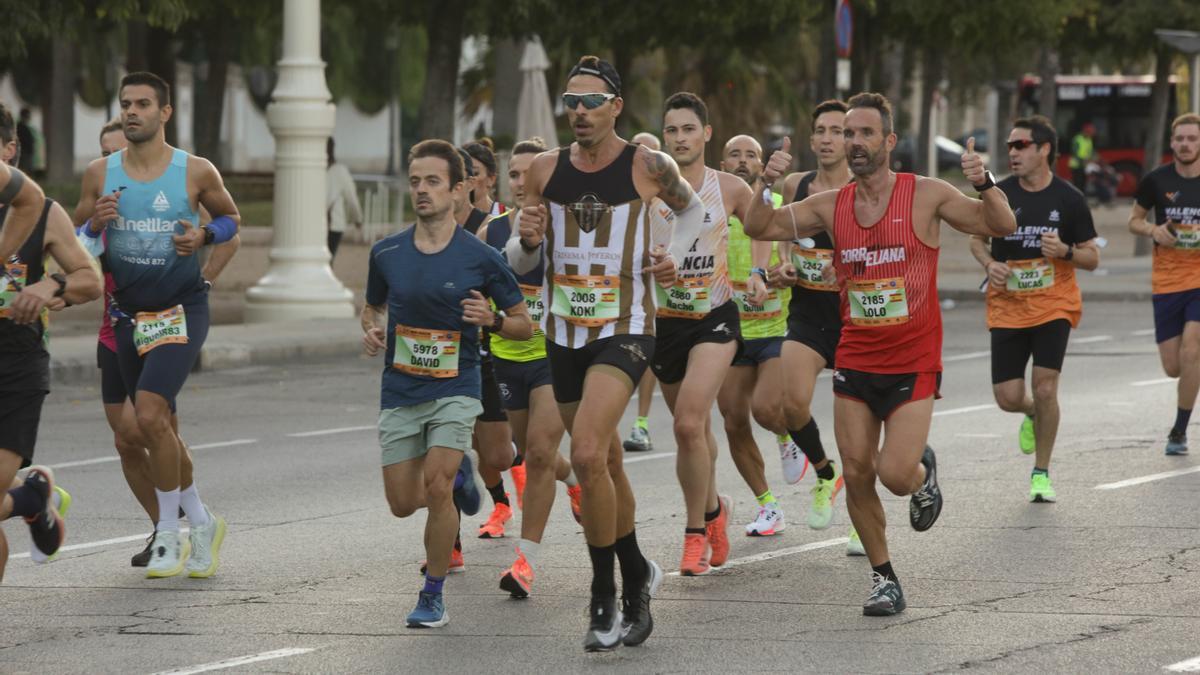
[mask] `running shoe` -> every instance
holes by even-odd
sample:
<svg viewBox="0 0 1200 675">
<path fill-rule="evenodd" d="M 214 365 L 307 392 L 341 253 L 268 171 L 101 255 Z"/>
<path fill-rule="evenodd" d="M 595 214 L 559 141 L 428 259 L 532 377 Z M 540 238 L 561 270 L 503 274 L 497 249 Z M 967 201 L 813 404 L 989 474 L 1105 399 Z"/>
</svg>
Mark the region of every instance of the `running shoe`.
<svg viewBox="0 0 1200 675">
<path fill-rule="evenodd" d="M 927 475 L 924 484 L 911 496 L 909 509 L 910 523 L 915 531 L 926 531 L 936 522 L 943 505 L 943 499 L 937 479 L 936 457 L 931 447 L 926 446 L 921 462 L 925 466 Z"/>
<path fill-rule="evenodd" d="M 181 539 L 180 531 L 165 530 L 157 532 L 150 561 L 147 566 L 146 573 L 146 578 L 164 578 L 178 575 L 184 571 L 189 552 Z"/>
<path fill-rule="evenodd" d="M 452 550 L 447 570 L 447 573 L 458 573 L 465 572 L 465 563 L 462 551 L 457 547 Z M 426 576 L 427 565 L 427 561 L 422 561 L 419 571 L 422 576 Z"/>
<path fill-rule="evenodd" d="M 844 480 L 835 462 L 830 462 L 835 474 L 833 479 L 826 480 L 818 477 L 815 485 L 811 490 L 812 502 L 807 520 L 809 528 L 816 530 L 822 530 L 828 528 L 831 524 L 833 512 L 833 503 L 837 496 L 844 486 Z"/>
<path fill-rule="evenodd" d="M 708 574 L 711 570 L 709 559 L 712 551 L 706 536 L 702 534 L 689 533 L 685 535 L 683 557 L 680 566 L 680 573 L 684 576 L 698 576 Z"/>
<path fill-rule="evenodd" d="M 567 487 L 567 492 L 570 502 L 570 506 L 572 514 L 576 522 L 580 524 L 582 523 L 581 503 L 582 489 L 579 484 Z"/>
<path fill-rule="evenodd" d="M 153 548 L 156 536 L 156 532 L 152 532 L 147 538 L 145 548 L 140 552 L 131 557 L 131 566 L 136 567 L 147 567 L 152 556 Z"/>
<path fill-rule="evenodd" d="M 653 450 L 653 445 L 647 429 L 635 425 L 631 431 L 629 437 L 623 443 L 624 450 L 628 452 L 648 452 Z"/>
<path fill-rule="evenodd" d="M 650 602 L 660 586 L 664 577 L 661 567 L 654 561 L 646 559 L 647 573 L 642 586 L 635 596 L 622 596 L 622 643 L 626 646 L 637 646 L 646 641 L 653 629 L 653 621 L 650 609 Z"/>
<path fill-rule="evenodd" d="M 51 494 L 51 500 L 58 511 L 59 515 L 64 521 L 69 511 L 72 501 L 70 494 L 60 486 L 55 485 Z M 32 541 L 33 537 L 32 528 L 31 530 L 31 539 L 32 543 L 30 551 L 31 560 L 35 563 L 42 564 L 55 560 L 58 556 L 58 550 L 53 555 L 47 556 L 37 547 L 36 541 Z"/>
<path fill-rule="evenodd" d="M 768 505 L 759 507 L 756 519 L 745 526 L 747 536 L 771 536 L 782 532 L 785 528 L 784 514 L 776 501 Z"/>
<path fill-rule="evenodd" d="M 523 497 L 526 485 L 526 466 L 523 462 L 523 464 L 511 466 L 509 470 L 516 494 L 518 508 L 523 510 Z"/>
<path fill-rule="evenodd" d="M 589 627 L 584 640 L 584 648 L 586 652 L 609 651 L 620 645 L 622 637 L 622 624 L 621 615 L 616 606 L 615 598 L 602 598 L 592 597 L 589 608 Z"/>
<path fill-rule="evenodd" d="M 866 556 L 866 551 L 855 528 L 852 527 L 849 534 L 849 537 L 846 548 L 846 556 Z"/>
<path fill-rule="evenodd" d="M 448 622 L 448 616 L 445 608 L 443 594 L 420 591 L 416 608 L 406 617 L 406 625 L 411 628 L 433 628 L 445 626 Z"/>
<path fill-rule="evenodd" d="M 205 506 L 208 522 L 203 526 L 190 526 L 189 539 L 191 551 L 187 561 L 186 569 L 190 578 L 207 578 L 212 576 L 216 571 L 219 564 L 219 551 L 226 533 L 227 525 L 224 518 L 214 514 Z"/>
<path fill-rule="evenodd" d="M 1023 419 L 1019 431 L 1019 446 L 1022 453 L 1027 454 L 1031 454 L 1035 452 L 1036 448 L 1036 441 L 1033 417 L 1026 415 Z"/>
<path fill-rule="evenodd" d="M 1051 503 L 1056 502 L 1056 493 L 1047 474 L 1032 474 L 1031 480 L 1030 493 L 1030 502 L 1044 502 Z"/>
<path fill-rule="evenodd" d="M 780 455 L 785 482 L 789 484 L 796 484 L 802 479 L 809 467 L 809 461 L 795 442 L 789 439 L 786 443 L 779 443 Z"/>
<path fill-rule="evenodd" d="M 463 478 L 461 485 L 453 491 L 453 500 L 457 508 L 464 514 L 471 516 L 479 512 L 481 505 L 481 491 L 476 482 L 477 476 L 471 451 L 463 452 L 463 456 L 458 472 Z"/>
<path fill-rule="evenodd" d="M 29 469 L 23 485 L 38 492 L 43 500 L 43 507 L 40 513 L 24 518 L 29 527 L 33 545 L 33 549 L 44 555 L 47 559 L 55 554 L 61 546 L 65 538 L 65 527 L 61 516 L 54 503 L 55 487 L 52 469 L 42 466 L 34 466 Z"/>
<path fill-rule="evenodd" d="M 1167 456 L 1187 455 L 1188 451 L 1186 431 L 1179 432 L 1172 430 L 1169 434 L 1165 452 Z"/>
<path fill-rule="evenodd" d="M 732 499 L 726 495 L 720 495 L 719 499 L 720 511 L 716 519 L 706 525 L 706 534 L 711 550 L 709 562 L 711 566 L 718 567 L 724 564 L 728 557 L 730 546 L 727 530 L 730 513 L 733 507 Z"/>
<path fill-rule="evenodd" d="M 510 568 L 502 575 L 499 585 L 501 589 L 507 591 L 515 598 L 528 598 L 534 577 L 534 571 L 518 548 L 518 557 Z"/>
<path fill-rule="evenodd" d="M 494 507 L 489 519 L 479 527 L 478 537 L 486 539 L 497 538 L 502 538 L 505 534 L 505 525 L 512 517 L 512 510 L 509 505 L 502 503 L 497 503 Z"/>
<path fill-rule="evenodd" d="M 897 581 L 889 579 L 876 572 L 872 572 L 872 581 L 873 585 L 871 593 L 863 607 L 863 615 L 868 616 L 890 616 L 900 613 L 907 607 L 902 590 Z"/>
</svg>

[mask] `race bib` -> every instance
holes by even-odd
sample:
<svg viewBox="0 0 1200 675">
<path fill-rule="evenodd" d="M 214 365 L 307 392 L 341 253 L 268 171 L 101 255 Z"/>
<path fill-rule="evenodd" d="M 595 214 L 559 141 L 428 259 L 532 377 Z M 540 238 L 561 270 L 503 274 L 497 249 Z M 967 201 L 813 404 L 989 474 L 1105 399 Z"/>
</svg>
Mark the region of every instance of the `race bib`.
<svg viewBox="0 0 1200 675">
<path fill-rule="evenodd" d="M 540 323 L 544 314 L 544 305 L 541 294 L 542 290 L 541 286 L 519 284 L 519 288 L 524 299 L 531 321 L 536 325 Z"/>
<path fill-rule="evenodd" d="M 761 320 L 779 318 L 782 314 L 782 302 L 777 289 L 768 289 L 768 296 L 762 305 L 752 304 L 747 297 L 748 287 L 745 282 L 732 282 L 733 292 L 734 297 L 737 302 L 742 320 Z"/>
<path fill-rule="evenodd" d="M 712 310 L 710 288 L 711 276 L 680 278 L 672 287 L 665 289 L 658 284 L 654 285 L 658 305 L 657 316 L 675 318 L 700 319 L 707 315 Z"/>
<path fill-rule="evenodd" d="M 792 253 L 792 263 L 796 270 L 799 285 L 812 290 L 837 292 L 838 288 L 835 278 L 826 279 L 825 270 L 833 265 L 833 251 L 826 249 L 811 249 L 795 248 Z"/>
<path fill-rule="evenodd" d="M 0 318 L 10 317 L 12 305 L 20 291 L 26 285 L 27 265 L 20 263 L 9 263 L 4 266 L 8 276 L 0 277 Z M 10 281 L 9 276 L 17 283 Z"/>
<path fill-rule="evenodd" d="M 439 330 L 431 330 L 397 325 L 395 331 L 395 345 L 393 367 L 407 374 L 439 378 L 453 378 L 458 376 L 461 333 L 457 331 Z"/>
<path fill-rule="evenodd" d="M 1051 287 L 1054 283 L 1054 265 L 1044 258 L 1037 258 L 1026 260 L 1007 260 L 1010 270 L 1006 283 L 1007 290 L 1011 292 L 1024 293 L 1040 291 Z"/>
<path fill-rule="evenodd" d="M 1176 235 L 1175 249 L 1194 250 L 1200 249 L 1200 224 L 1176 224 L 1174 227 Z"/>
<path fill-rule="evenodd" d="M 903 277 L 877 280 L 853 281 L 848 283 L 847 290 L 851 322 L 856 325 L 887 325 L 905 323 L 909 319 L 905 288 Z"/>
<path fill-rule="evenodd" d="M 587 275 L 555 275 L 551 309 L 551 313 L 573 324 L 588 327 L 599 327 L 617 320 L 620 316 L 620 280 L 619 276 Z"/>
<path fill-rule="evenodd" d="M 160 312 L 142 312 L 136 314 L 133 339 L 138 355 L 142 356 L 155 348 L 165 344 L 187 344 L 189 340 L 187 332 L 186 318 L 182 305 L 178 305 Z"/>
</svg>

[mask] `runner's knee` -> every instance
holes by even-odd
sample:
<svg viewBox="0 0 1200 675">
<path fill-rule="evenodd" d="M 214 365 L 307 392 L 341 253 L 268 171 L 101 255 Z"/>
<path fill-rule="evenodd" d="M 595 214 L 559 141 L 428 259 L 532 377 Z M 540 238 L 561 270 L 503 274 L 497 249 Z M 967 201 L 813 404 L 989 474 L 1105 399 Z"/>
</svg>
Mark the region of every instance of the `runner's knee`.
<svg viewBox="0 0 1200 675">
<path fill-rule="evenodd" d="M 592 480 L 606 473 L 608 469 L 607 462 L 607 444 L 596 439 L 573 439 L 571 451 L 571 464 L 579 480 L 585 482 Z"/>
<path fill-rule="evenodd" d="M 694 447 L 706 446 L 706 419 L 700 415 L 684 414 L 676 416 L 674 423 L 674 433 L 678 441 Z"/>
<path fill-rule="evenodd" d="M 1040 402 L 1056 400 L 1057 392 L 1057 380 L 1054 378 L 1046 378 L 1039 381 L 1034 381 L 1033 391 L 1033 395 L 1036 401 Z"/>
<path fill-rule="evenodd" d="M 755 401 L 752 410 L 752 414 L 755 421 L 759 426 L 772 431 L 786 427 L 782 406 L 777 402 Z"/>
</svg>

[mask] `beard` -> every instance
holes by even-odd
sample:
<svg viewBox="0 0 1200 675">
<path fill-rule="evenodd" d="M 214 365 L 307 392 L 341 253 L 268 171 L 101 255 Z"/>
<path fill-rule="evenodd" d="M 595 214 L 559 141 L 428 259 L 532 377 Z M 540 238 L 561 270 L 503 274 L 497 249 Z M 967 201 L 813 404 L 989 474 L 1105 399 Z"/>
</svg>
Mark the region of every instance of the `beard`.
<svg viewBox="0 0 1200 675">
<path fill-rule="evenodd" d="M 849 163 L 849 167 L 853 174 L 857 176 L 866 176 L 875 173 L 884 162 L 886 152 L 881 148 L 872 154 L 869 150 L 864 150 L 865 158 L 859 157 L 857 163 L 852 152 L 846 156 Z"/>
</svg>

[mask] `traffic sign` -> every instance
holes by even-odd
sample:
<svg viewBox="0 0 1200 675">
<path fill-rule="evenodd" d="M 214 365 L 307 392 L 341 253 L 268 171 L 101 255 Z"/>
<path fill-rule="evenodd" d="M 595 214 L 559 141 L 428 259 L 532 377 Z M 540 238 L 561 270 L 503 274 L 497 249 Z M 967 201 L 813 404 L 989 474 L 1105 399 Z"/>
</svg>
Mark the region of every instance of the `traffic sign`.
<svg viewBox="0 0 1200 675">
<path fill-rule="evenodd" d="M 837 0 L 835 12 L 835 40 L 838 58 L 847 58 L 851 57 L 853 26 L 853 15 L 850 0 Z"/>
</svg>

